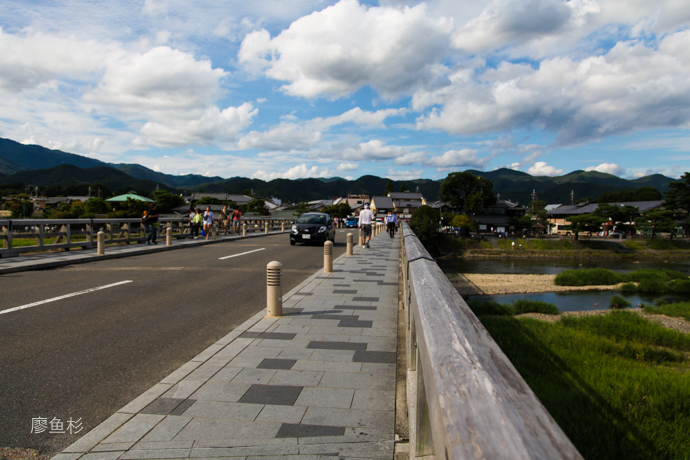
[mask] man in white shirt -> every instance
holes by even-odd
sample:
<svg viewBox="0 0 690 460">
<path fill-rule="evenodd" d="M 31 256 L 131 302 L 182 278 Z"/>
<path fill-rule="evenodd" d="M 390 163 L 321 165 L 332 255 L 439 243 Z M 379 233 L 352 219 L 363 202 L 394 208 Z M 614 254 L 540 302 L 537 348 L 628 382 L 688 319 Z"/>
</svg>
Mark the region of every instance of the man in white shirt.
<svg viewBox="0 0 690 460">
<path fill-rule="evenodd" d="M 364 210 L 360 212 L 360 226 L 362 231 L 362 235 L 364 242 L 364 247 L 369 248 L 369 242 L 371 238 L 372 232 L 372 222 L 375 217 L 373 213 L 369 208 L 369 204 L 364 204 Z"/>
</svg>

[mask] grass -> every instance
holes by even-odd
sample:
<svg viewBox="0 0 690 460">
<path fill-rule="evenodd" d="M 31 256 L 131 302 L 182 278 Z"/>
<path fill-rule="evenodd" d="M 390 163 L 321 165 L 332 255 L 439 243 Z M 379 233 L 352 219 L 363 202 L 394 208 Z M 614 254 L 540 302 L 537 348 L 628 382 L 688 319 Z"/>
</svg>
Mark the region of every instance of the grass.
<svg viewBox="0 0 690 460">
<path fill-rule="evenodd" d="M 565 270 L 556 276 L 554 284 L 561 286 L 614 285 L 625 282 L 621 289 L 625 293 L 632 293 L 636 291 L 660 294 L 670 291 L 682 293 L 690 291 L 690 280 L 687 275 L 679 271 L 669 270 L 640 269 L 624 274 L 618 274 L 609 270 L 595 268 L 589 269 Z"/>
<path fill-rule="evenodd" d="M 560 312 L 557 306 L 553 304 L 541 301 L 523 299 L 515 300 L 511 303 L 501 303 L 493 301 L 469 301 L 468 305 L 476 316 L 492 315 L 499 316 L 512 316 L 527 313 L 538 313 L 554 315 L 558 315 Z"/>
<path fill-rule="evenodd" d="M 690 337 L 658 326 L 631 312 L 615 311 L 607 315 L 580 318 L 564 317 L 554 324 L 526 318 L 520 319 L 502 316 L 484 316 L 480 319 L 538 397 L 586 459 L 626 460 L 687 459 L 690 447 L 690 374 L 685 354 L 690 348 Z"/>
<path fill-rule="evenodd" d="M 555 277 L 554 283 L 559 286 L 577 286 L 600 285 L 614 285 L 619 283 L 622 281 L 621 276 L 609 270 L 596 268 L 587 268 L 589 269 L 566 270 L 562 272 Z"/>
<path fill-rule="evenodd" d="M 610 308 L 613 309 L 623 309 L 627 308 L 631 306 L 631 302 L 617 295 L 615 295 L 611 298 L 610 303 Z"/>
<path fill-rule="evenodd" d="M 690 243 L 685 241 L 667 240 L 654 239 L 647 242 L 647 249 L 666 251 L 681 250 L 690 250 Z"/>
<path fill-rule="evenodd" d="M 521 244 L 523 250 L 573 250 L 577 249 L 570 240 L 550 239 L 512 239 L 499 239 L 498 242 L 499 248 L 508 250 L 512 249 L 512 242 L 515 241 L 515 250 L 518 250 L 519 245 Z"/>
<path fill-rule="evenodd" d="M 650 314 L 663 315 L 673 317 L 681 317 L 690 322 L 690 302 L 680 302 L 674 303 L 658 302 L 656 306 L 643 305 L 644 312 Z"/>
</svg>

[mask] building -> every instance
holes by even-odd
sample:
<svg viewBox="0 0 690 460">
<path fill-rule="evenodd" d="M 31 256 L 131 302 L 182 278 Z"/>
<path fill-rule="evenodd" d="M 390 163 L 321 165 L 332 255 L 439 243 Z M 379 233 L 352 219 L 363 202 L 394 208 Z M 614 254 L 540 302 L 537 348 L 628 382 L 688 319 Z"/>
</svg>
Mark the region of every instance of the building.
<svg viewBox="0 0 690 460">
<path fill-rule="evenodd" d="M 238 205 L 245 205 L 252 201 L 254 198 L 243 195 L 237 195 L 225 193 L 214 193 L 196 192 L 191 195 L 190 199 L 191 203 L 195 204 L 199 200 L 205 197 L 215 198 L 222 202 L 232 201 Z"/>
<path fill-rule="evenodd" d="M 389 211 L 395 212 L 395 206 L 392 199 L 388 197 L 382 196 L 374 196 L 371 201 L 370 207 L 375 216 L 383 218 Z"/>
<path fill-rule="evenodd" d="M 498 200 L 495 204 L 491 206 L 479 213 L 474 214 L 472 217 L 478 224 L 478 231 L 489 233 L 508 233 L 516 229 L 510 225 L 510 220 L 524 216 L 526 212 L 526 208 L 515 203 L 505 200 Z"/>
<path fill-rule="evenodd" d="M 568 219 L 569 217 L 592 213 L 598 209 L 599 203 L 592 203 L 585 202 L 572 205 L 561 205 L 551 209 L 547 205 L 547 210 L 548 220 L 550 224 L 550 234 L 565 234 L 570 232 L 568 227 L 570 223 Z M 608 203 L 609 205 L 622 206 L 630 206 L 637 207 L 642 215 L 649 210 L 663 209 L 663 201 L 658 200 L 656 201 L 627 202 L 618 202 Z"/>
<path fill-rule="evenodd" d="M 400 219 L 409 220 L 411 217 L 413 212 L 420 207 L 427 204 L 427 203 L 422 194 L 418 192 L 392 192 L 387 195 L 392 201 L 394 207 L 394 211 Z"/>
</svg>

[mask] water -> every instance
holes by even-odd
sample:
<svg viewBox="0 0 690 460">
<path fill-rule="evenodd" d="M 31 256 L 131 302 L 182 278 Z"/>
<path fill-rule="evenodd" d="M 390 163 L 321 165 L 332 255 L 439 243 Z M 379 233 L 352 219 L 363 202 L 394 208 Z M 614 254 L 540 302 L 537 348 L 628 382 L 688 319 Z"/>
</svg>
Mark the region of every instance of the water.
<svg viewBox="0 0 690 460">
<path fill-rule="evenodd" d="M 656 294 L 648 295 L 637 293 L 630 295 L 623 295 L 620 291 L 612 290 L 604 291 L 585 291 L 563 292 L 535 293 L 508 294 L 498 295 L 474 295 L 462 296 L 467 301 L 473 300 L 494 301 L 501 303 L 510 303 L 514 300 L 524 299 L 542 301 L 554 304 L 558 307 L 561 312 L 576 311 L 603 310 L 609 309 L 610 300 L 614 295 L 618 295 L 631 302 L 632 307 L 636 307 L 643 302 L 648 305 L 653 304 L 656 299 L 663 298 L 670 302 L 685 301 L 690 300 L 690 297 L 672 294 Z"/>
<path fill-rule="evenodd" d="M 667 262 L 663 260 L 641 260 L 637 261 L 621 259 L 466 259 L 458 258 L 452 259 L 439 260 L 438 263 L 442 270 L 449 273 L 501 274 L 558 274 L 565 270 L 583 268 L 603 268 L 618 272 L 627 272 L 643 268 L 658 269 L 668 269 L 677 270 L 690 275 L 690 260 L 671 260 Z"/>
</svg>

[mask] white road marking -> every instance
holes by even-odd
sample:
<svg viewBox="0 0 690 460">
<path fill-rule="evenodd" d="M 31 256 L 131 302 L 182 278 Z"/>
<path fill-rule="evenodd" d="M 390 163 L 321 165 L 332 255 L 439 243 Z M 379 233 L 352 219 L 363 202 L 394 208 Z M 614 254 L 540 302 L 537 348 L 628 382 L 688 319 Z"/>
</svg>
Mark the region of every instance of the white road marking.
<svg viewBox="0 0 690 460">
<path fill-rule="evenodd" d="M 96 291 L 125 284 L 133 282 L 132 280 L 127 280 L 120 282 L 116 283 L 98 287 L 76 292 L 45 300 L 5 310 L 0 312 L 0 314 L 4 314 L 48 303 L 72 297 Z"/>
<path fill-rule="evenodd" d="M 267 249 L 265 248 L 261 248 L 259 249 L 258 249 L 242 253 L 228 256 L 219 258 L 219 260 L 222 260 L 235 257 L 260 251 Z"/>
</svg>

